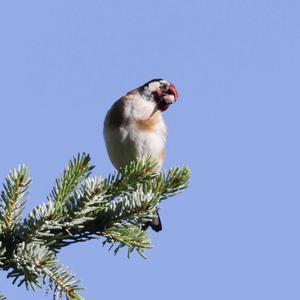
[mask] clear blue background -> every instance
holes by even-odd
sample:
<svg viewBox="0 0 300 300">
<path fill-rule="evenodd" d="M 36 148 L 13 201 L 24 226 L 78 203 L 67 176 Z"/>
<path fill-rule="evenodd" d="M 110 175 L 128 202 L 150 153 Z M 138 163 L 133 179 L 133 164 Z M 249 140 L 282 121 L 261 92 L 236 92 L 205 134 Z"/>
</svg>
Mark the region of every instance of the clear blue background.
<svg viewBox="0 0 300 300">
<path fill-rule="evenodd" d="M 172 81 L 180 92 L 180 100 L 164 114 L 169 127 L 168 152 L 165 168 L 177 165 L 189 165 L 193 173 L 191 185 L 186 192 L 165 202 L 161 211 L 164 229 L 160 234 L 151 233 L 156 248 L 148 252 L 149 260 L 145 261 L 135 254 L 129 261 L 124 252 L 115 257 L 101 246 L 100 240 L 64 248 L 59 259 L 74 271 L 88 290 L 82 294 L 88 299 L 178 299 L 231 300 L 300 299 L 300 267 L 300 147 L 299 136 L 300 84 L 300 1 L 247 1 L 204 1 L 198 0 L 180 1 L 93 1 L 35 1 L 2 1 L 0 5 L 0 129 L 1 135 L 0 160 L 2 181 L 10 169 L 24 162 L 30 167 L 33 183 L 28 210 L 45 200 L 56 178 L 73 154 L 85 151 L 90 153 L 96 168 L 94 174 L 106 175 L 113 170 L 106 153 L 102 136 L 102 123 L 106 112 L 113 102 L 128 91 L 153 78 L 161 77 Z M 45 299 L 44 291 L 31 292 L 15 287 L 1 273 L 0 290 L 11 299 Z"/>
</svg>

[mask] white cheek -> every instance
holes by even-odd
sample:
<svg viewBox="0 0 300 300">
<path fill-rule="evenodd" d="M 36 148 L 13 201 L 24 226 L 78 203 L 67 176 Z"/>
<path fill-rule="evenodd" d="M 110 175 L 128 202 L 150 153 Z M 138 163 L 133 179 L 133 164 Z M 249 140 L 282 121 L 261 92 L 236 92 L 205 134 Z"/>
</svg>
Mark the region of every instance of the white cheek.
<svg viewBox="0 0 300 300">
<path fill-rule="evenodd" d="M 167 102 L 165 103 L 171 104 L 175 102 L 176 101 L 174 95 L 167 95 L 162 98 Z"/>
<path fill-rule="evenodd" d="M 157 90 L 160 86 L 160 83 L 158 82 L 153 82 L 149 84 L 149 90 L 153 92 Z"/>
</svg>

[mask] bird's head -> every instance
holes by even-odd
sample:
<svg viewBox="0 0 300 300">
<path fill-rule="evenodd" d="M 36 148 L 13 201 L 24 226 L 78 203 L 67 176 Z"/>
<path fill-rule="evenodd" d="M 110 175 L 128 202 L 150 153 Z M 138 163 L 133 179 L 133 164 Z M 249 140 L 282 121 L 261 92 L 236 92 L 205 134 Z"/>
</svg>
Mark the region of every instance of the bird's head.
<svg viewBox="0 0 300 300">
<path fill-rule="evenodd" d="M 177 91 L 174 85 L 166 80 L 160 79 L 153 79 L 145 84 L 141 87 L 143 95 L 145 96 L 150 100 L 155 102 L 157 106 L 157 109 L 161 111 L 165 111 L 170 105 L 176 102 L 179 96 Z"/>
</svg>

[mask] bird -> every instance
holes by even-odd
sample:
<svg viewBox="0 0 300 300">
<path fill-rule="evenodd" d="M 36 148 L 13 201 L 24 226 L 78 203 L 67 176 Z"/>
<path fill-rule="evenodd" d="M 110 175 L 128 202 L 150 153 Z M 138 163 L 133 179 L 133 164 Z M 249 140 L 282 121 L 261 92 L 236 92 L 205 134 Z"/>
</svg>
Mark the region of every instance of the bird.
<svg viewBox="0 0 300 300">
<path fill-rule="evenodd" d="M 166 154 L 167 127 L 162 115 L 168 108 L 178 100 L 179 95 L 174 85 L 169 81 L 162 79 L 153 79 L 148 82 L 130 91 L 113 104 L 107 113 L 104 121 L 103 132 L 105 143 L 109 158 L 116 169 L 119 170 L 134 160 L 151 158 L 156 164 L 152 171 L 154 173 L 160 173 Z M 154 231 L 158 232 L 162 230 L 162 225 L 158 211 L 156 207 L 156 213 L 154 217 L 144 225 L 144 230 L 150 226 Z"/>
</svg>

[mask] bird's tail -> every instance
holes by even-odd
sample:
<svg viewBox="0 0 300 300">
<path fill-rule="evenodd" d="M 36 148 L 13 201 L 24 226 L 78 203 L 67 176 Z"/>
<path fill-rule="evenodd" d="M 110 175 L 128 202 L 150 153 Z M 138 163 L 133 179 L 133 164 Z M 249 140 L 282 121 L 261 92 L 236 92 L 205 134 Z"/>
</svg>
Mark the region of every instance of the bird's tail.
<svg viewBox="0 0 300 300">
<path fill-rule="evenodd" d="M 154 231 L 158 232 L 162 230 L 162 225 L 158 210 L 158 208 L 156 208 L 156 211 L 153 218 L 149 221 L 144 224 L 143 229 L 145 230 L 150 226 Z"/>
</svg>

